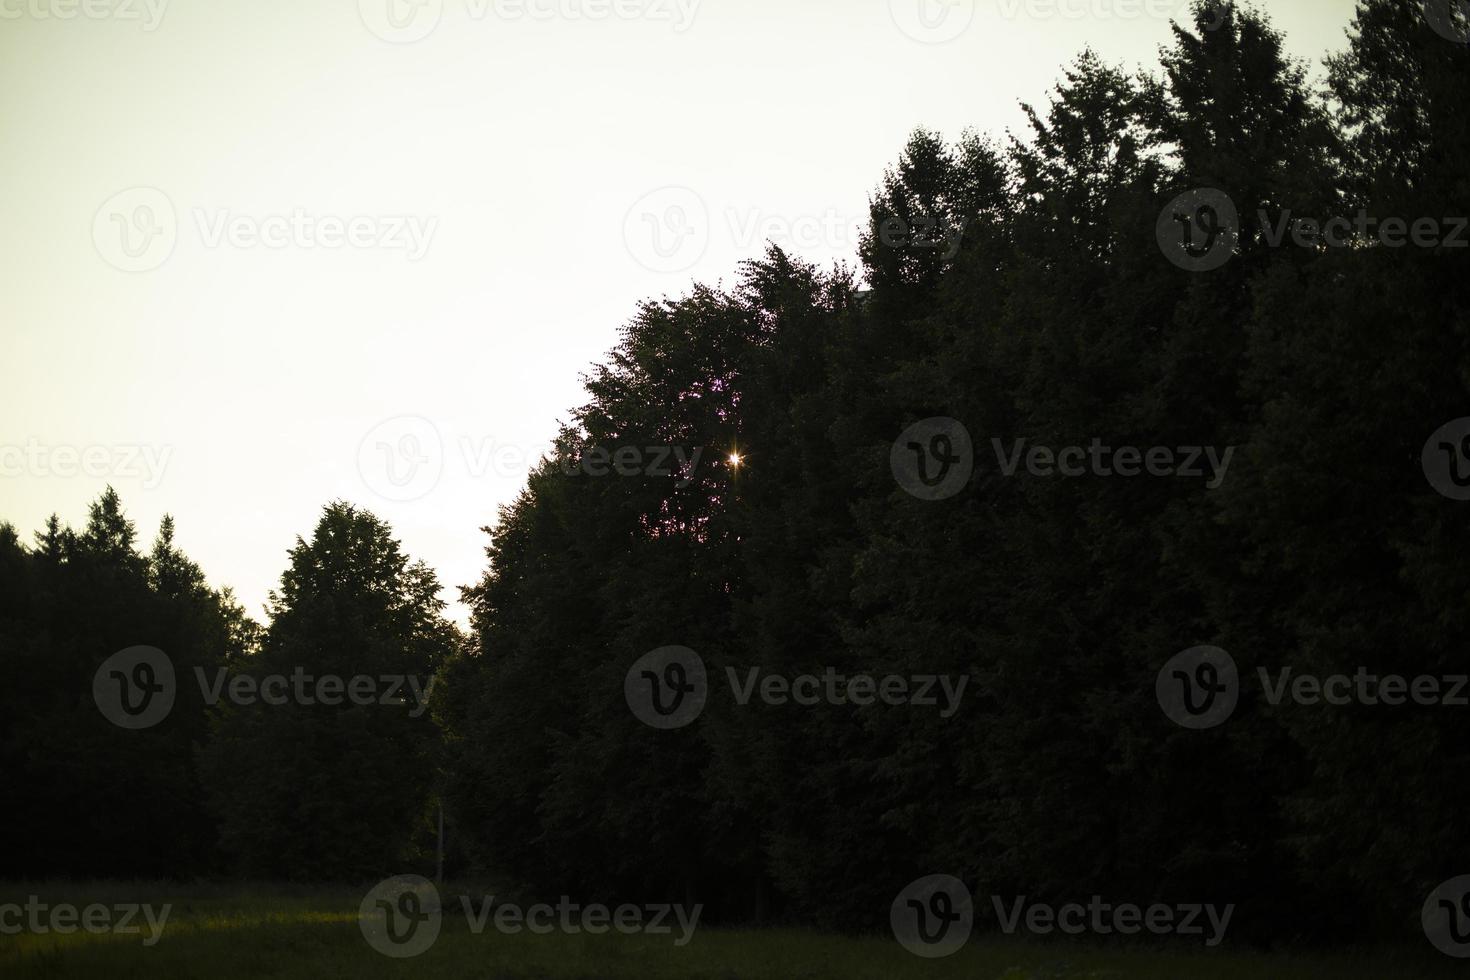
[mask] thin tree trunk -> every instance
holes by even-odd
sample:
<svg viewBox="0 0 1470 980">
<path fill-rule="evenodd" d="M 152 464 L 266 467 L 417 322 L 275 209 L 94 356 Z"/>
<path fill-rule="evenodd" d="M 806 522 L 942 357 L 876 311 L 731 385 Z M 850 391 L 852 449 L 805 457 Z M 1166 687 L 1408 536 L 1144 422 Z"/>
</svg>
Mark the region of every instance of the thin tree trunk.
<svg viewBox="0 0 1470 980">
<path fill-rule="evenodd" d="M 436 883 L 442 887 L 444 879 L 444 806 L 441 798 L 438 802 L 438 821 L 437 852 Z"/>
</svg>

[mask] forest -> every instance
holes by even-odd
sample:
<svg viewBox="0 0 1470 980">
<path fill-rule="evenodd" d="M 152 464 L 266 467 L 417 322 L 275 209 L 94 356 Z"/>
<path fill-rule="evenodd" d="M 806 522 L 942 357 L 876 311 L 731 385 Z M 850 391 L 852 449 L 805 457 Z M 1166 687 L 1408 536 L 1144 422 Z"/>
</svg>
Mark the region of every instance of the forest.
<svg viewBox="0 0 1470 980">
<path fill-rule="evenodd" d="M 524 895 L 702 904 L 708 923 L 886 931 L 893 896 L 924 875 L 951 874 L 982 896 L 1235 906 L 1229 940 L 1270 946 L 1412 940 L 1426 894 L 1470 868 L 1470 726 L 1461 686 L 1470 667 L 1470 234 L 1470 47 L 1433 3 L 1363 0 L 1341 50 L 1318 65 L 1291 60 L 1265 13 L 1201 0 L 1148 71 L 1137 73 L 1083 50 L 1010 134 L 914 132 L 875 184 L 858 267 L 819 268 L 774 246 L 749 257 L 732 281 L 646 301 L 631 314 L 517 499 L 483 530 L 484 577 L 462 588 L 472 628 L 450 621 L 442 581 L 363 502 L 329 501 L 289 553 L 267 608 L 255 615 L 178 548 L 173 520 L 141 531 L 109 488 L 79 528 L 0 529 L 0 769 L 10 789 L 0 817 L 7 876 L 369 883 L 398 872 L 438 875 L 441 817 L 447 878 L 511 881 Z M 165 652 L 173 671 L 171 711 L 155 723 L 129 729 L 99 709 L 108 658 L 141 646 Z M 325 697 L 272 697 L 292 675 L 345 679 Z M 115 672 L 124 688 L 159 683 L 153 668 Z"/>
</svg>

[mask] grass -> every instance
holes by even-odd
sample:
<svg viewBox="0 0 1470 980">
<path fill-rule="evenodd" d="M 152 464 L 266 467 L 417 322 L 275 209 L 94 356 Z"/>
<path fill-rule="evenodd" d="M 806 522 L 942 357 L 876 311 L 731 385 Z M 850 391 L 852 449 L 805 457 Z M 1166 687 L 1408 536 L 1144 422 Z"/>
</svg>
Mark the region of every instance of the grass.
<svg viewBox="0 0 1470 980">
<path fill-rule="evenodd" d="M 1000 978 L 1004 980 L 1061 980 L 1065 978 L 1265 978 L 1338 980 L 1464 976 L 1464 965 L 1428 948 L 1291 955 L 1181 947 L 1162 949 L 1107 947 L 1062 941 L 1043 943 L 977 936 L 955 955 L 939 960 L 918 959 L 887 937 L 855 938 L 792 930 L 728 930 L 700 928 L 686 947 L 675 947 L 673 935 L 501 934 L 492 927 L 474 935 L 456 903 L 446 905 L 443 929 L 434 946 L 416 958 L 397 960 L 379 954 L 366 943 L 356 918 L 363 892 L 281 886 L 13 883 L 0 885 L 0 904 L 26 901 L 30 894 L 49 904 L 171 903 L 172 909 L 157 944 L 144 946 L 149 927 L 140 917 L 143 935 L 29 933 L 0 936 L 0 978 L 106 977 L 113 980 L 265 977 L 358 980 L 420 976 L 554 980 L 590 978 L 745 980 L 940 978 Z"/>
</svg>

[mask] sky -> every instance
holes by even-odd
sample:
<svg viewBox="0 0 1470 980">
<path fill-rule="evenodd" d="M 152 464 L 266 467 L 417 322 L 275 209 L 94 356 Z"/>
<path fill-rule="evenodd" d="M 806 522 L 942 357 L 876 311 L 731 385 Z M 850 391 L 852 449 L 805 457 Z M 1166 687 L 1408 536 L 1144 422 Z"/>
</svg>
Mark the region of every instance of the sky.
<svg viewBox="0 0 1470 980">
<path fill-rule="evenodd" d="M 116 487 L 146 546 L 165 512 L 176 517 L 178 542 L 217 586 L 230 585 L 257 618 L 298 536 L 309 536 L 324 503 L 348 499 L 388 520 L 408 553 L 437 569 L 456 620 L 465 620 L 457 589 L 483 575 L 485 534 L 572 408 L 586 402 L 578 377 L 611 348 L 639 301 L 726 280 L 769 239 L 820 265 L 854 258 L 869 195 L 914 128 L 1003 134 L 1023 129 L 1020 101 L 1042 103 L 1066 63 L 1089 45 L 1110 63 L 1153 70 L 1183 0 L 209 0 L 0 0 L 0 516 L 27 538 L 54 512 L 75 527 L 108 483 Z M 1267 6 L 1294 55 L 1315 62 L 1343 45 L 1353 0 L 1286 0 Z"/>
</svg>

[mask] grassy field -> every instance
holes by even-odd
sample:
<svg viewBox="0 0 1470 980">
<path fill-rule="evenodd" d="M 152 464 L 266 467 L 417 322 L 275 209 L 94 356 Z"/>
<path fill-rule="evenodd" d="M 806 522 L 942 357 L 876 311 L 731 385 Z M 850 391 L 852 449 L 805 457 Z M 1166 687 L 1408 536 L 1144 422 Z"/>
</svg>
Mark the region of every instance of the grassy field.
<svg viewBox="0 0 1470 980">
<path fill-rule="evenodd" d="M 446 914 L 439 940 L 419 957 L 399 960 L 380 955 L 367 944 L 356 920 L 362 892 L 230 886 L 27 884 L 0 884 L 0 903 L 24 903 L 31 894 L 48 904 L 143 903 L 173 906 L 156 943 L 144 946 L 150 926 L 140 917 L 141 935 L 96 935 L 89 932 L 0 935 L 0 978 L 105 977 L 109 980 L 266 977 L 357 980 L 394 977 L 551 978 L 707 978 L 713 980 L 832 978 L 1004 978 L 1010 980 L 1053 978 L 1316 978 L 1336 980 L 1465 976 L 1465 966 L 1428 948 L 1297 956 L 1234 952 L 1122 950 L 1062 942 L 1048 944 L 976 937 L 960 952 L 941 960 L 918 959 L 887 937 L 850 938 L 795 931 L 743 931 L 700 928 L 688 945 L 676 949 L 673 936 L 499 934 L 492 929 L 474 935 L 462 915 Z"/>
</svg>

